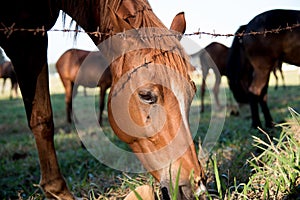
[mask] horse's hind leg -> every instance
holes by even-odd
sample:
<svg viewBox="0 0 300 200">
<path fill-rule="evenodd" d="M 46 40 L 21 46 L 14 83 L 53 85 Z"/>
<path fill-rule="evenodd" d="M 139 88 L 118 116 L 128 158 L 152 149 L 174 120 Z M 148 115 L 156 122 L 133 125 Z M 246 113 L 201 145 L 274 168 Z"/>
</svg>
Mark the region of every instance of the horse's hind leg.
<svg viewBox="0 0 300 200">
<path fill-rule="evenodd" d="M 279 89 L 278 88 L 278 77 L 276 71 L 278 69 L 274 68 L 273 70 L 273 74 L 275 78 L 276 81 L 275 86 L 275 90 Z"/>
<path fill-rule="evenodd" d="M 52 110 L 50 99 L 48 78 L 47 57 L 47 37 L 40 38 L 36 35 L 32 37 L 28 36 L 25 41 L 14 41 L 14 44 L 9 43 L 6 47 L 9 57 L 13 60 L 18 78 L 19 84 L 22 94 L 29 126 L 34 135 L 40 163 L 41 175 L 40 186 L 43 190 L 47 198 L 68 200 L 74 198 L 67 188 L 66 183 L 59 169 L 58 163 L 54 146 L 54 130 Z"/>
<path fill-rule="evenodd" d="M 65 96 L 66 112 L 66 118 L 68 123 L 71 123 L 72 121 L 71 115 L 72 113 L 72 99 L 73 87 L 73 83 L 69 80 L 63 79 L 62 77 L 62 82 L 64 86 L 65 90 Z M 77 88 L 76 90 L 74 95 L 76 95 Z"/>
<path fill-rule="evenodd" d="M 283 85 L 284 89 L 286 87 L 285 80 L 283 73 L 282 68 L 279 69 L 280 72 Z"/>
</svg>

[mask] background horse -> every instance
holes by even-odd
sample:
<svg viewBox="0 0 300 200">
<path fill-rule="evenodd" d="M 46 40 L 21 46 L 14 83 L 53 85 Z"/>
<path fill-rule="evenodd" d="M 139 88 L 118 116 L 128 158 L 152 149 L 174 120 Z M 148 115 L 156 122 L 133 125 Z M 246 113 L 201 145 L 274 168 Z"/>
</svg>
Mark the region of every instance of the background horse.
<svg viewBox="0 0 300 200">
<path fill-rule="evenodd" d="M 200 60 L 202 72 L 202 76 L 201 97 L 201 112 L 204 112 L 204 100 L 205 90 L 206 84 L 205 84 L 209 69 L 212 69 L 215 75 L 215 82 L 213 90 L 214 97 L 216 101 L 217 106 L 220 108 L 220 104 L 218 96 L 220 84 L 221 82 L 221 76 L 225 76 L 226 74 L 226 65 L 228 52 L 229 48 L 222 44 L 217 42 L 212 42 L 203 49 L 196 53 L 192 55 L 191 56 L 194 60 L 197 56 Z"/>
<path fill-rule="evenodd" d="M 7 77 L 8 78 L 10 79 L 11 83 L 10 98 L 14 97 L 13 96 L 13 91 L 15 92 L 15 96 L 19 95 L 18 94 L 18 84 L 16 75 L 14 70 L 13 67 L 12 63 L 10 61 L 6 61 L 0 65 L 0 78 L 3 78 L 2 94 L 4 93 L 5 85 Z"/>
<path fill-rule="evenodd" d="M 273 121 L 267 103 L 267 94 L 269 78 L 271 72 L 278 63 L 284 62 L 295 65 L 300 65 L 300 57 L 298 56 L 300 52 L 300 28 L 293 28 L 292 31 L 287 29 L 276 31 L 279 28 L 283 28 L 289 25 L 293 25 L 298 23 L 300 19 L 300 11 L 288 10 L 273 10 L 262 13 L 255 17 L 245 26 L 240 27 L 237 33 L 244 33 L 244 35 L 240 37 L 235 37 L 232 45 L 228 65 L 228 71 L 230 87 L 235 97 L 238 102 L 249 102 L 250 104 L 252 119 L 252 127 L 262 126 L 259 118 L 258 107 L 258 102 L 260 105 L 265 118 L 266 127 L 273 127 Z M 273 33 L 247 35 L 247 33 L 264 31 L 265 30 L 274 30 Z"/>
<path fill-rule="evenodd" d="M 2 26 L 13 27 L 13 31 L 5 31 L 0 33 L 0 42 L 7 54 L 13 62 L 22 94 L 29 126 L 35 137 L 39 157 L 41 172 L 40 188 L 44 191 L 47 198 L 64 199 L 74 199 L 60 171 L 53 141 L 54 131 L 53 116 L 49 92 L 47 54 L 47 34 L 43 32 L 18 31 L 18 29 L 34 29 L 42 27 L 48 31 L 55 23 L 61 9 L 68 14 L 87 32 L 99 31 L 99 34 L 90 35 L 96 45 L 113 35 L 121 32 L 118 43 L 107 44 L 107 50 L 101 48 L 101 52 L 105 52 L 105 57 L 118 52 L 122 54 L 111 63 L 112 83 L 108 105 L 109 120 L 113 130 L 120 138 L 129 145 L 145 167 L 161 184 L 164 198 L 170 198 L 170 185 L 175 185 L 175 178 L 180 169 L 179 182 L 179 199 L 192 199 L 194 193 L 198 194 L 204 190 L 203 182 L 205 178 L 203 170 L 198 161 L 188 122 L 189 107 L 195 91 L 195 87 L 187 72 L 189 61 L 183 58 L 184 52 L 178 40 L 170 32 L 154 14 L 147 0 L 129 0 L 125 1 L 115 0 L 84 1 L 46 0 L 19 1 L 12 0 L 3 2 L 0 14 L 0 21 Z M 142 69 L 150 73 L 156 72 L 153 81 L 142 82 L 131 95 L 130 102 L 123 102 L 124 97 L 118 95 L 120 91 L 126 91 L 117 85 L 120 79 L 125 73 L 138 71 Z M 157 27 L 162 37 L 151 37 L 144 39 L 139 33 L 139 28 Z M 174 31 L 183 32 L 185 28 L 184 14 L 182 13 L 176 17 L 172 26 Z M 115 100 L 120 100 L 120 109 L 124 108 L 133 116 L 124 118 L 118 109 L 114 112 L 112 111 Z M 128 133 L 118 126 L 118 120 L 125 123 L 127 129 L 134 133 L 136 127 L 145 127 L 138 135 Z M 143 44 L 150 48 L 135 49 L 125 54 L 126 49 Z M 134 37 L 122 37 L 125 30 L 132 30 Z M 169 64 L 170 68 L 162 67 L 152 69 L 151 64 L 159 66 Z M 157 120 L 163 125 L 161 130 L 155 129 Z M 167 83 L 173 87 L 167 88 L 161 85 L 162 81 Z M 148 34 L 154 33 L 148 29 L 141 29 Z M 159 131 L 153 135 L 150 129 Z M 171 75 L 171 71 L 176 72 L 178 76 Z M 158 153 L 154 153 L 159 149 L 165 150 Z M 121 114 L 117 119 L 113 114 Z M 122 41 L 127 43 L 120 46 Z M 132 122 L 136 123 L 140 126 L 135 126 Z M 166 111 L 163 115 L 161 111 Z M 171 143 L 176 145 L 171 147 Z"/>
<path fill-rule="evenodd" d="M 104 58 L 98 50 L 94 52 L 77 49 L 69 49 L 61 55 L 56 64 L 56 68 L 65 89 L 65 97 L 66 107 L 67 121 L 71 124 L 72 103 L 72 99 L 77 93 L 78 86 L 81 85 L 85 87 L 94 87 L 95 85 L 88 82 L 90 81 L 95 74 L 101 73 L 103 75 L 99 80 L 97 86 L 100 87 L 100 91 L 99 110 L 100 108 L 99 117 L 99 122 L 102 126 L 102 116 L 105 105 L 105 96 L 107 89 L 111 86 L 112 82 L 111 72 L 107 65 Z M 82 65 L 84 65 L 85 73 L 80 73 L 84 76 L 76 80 L 79 70 Z"/>
</svg>

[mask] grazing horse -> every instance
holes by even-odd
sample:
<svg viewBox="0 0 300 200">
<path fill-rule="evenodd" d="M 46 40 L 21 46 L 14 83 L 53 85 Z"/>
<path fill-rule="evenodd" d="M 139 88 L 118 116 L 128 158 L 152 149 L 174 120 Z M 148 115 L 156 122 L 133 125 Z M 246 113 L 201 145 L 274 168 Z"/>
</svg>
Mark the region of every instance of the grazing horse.
<svg viewBox="0 0 300 200">
<path fill-rule="evenodd" d="M 201 63 L 202 75 L 201 98 L 201 112 L 204 112 L 204 101 L 205 89 L 206 85 L 205 82 L 210 68 L 212 69 L 215 75 L 215 82 L 213 90 L 215 100 L 218 107 L 220 107 L 220 104 L 218 96 L 220 83 L 221 83 L 221 76 L 224 76 L 226 72 L 226 65 L 228 52 L 229 48 L 222 44 L 217 42 L 212 42 L 203 49 L 196 53 L 190 56 L 193 58 L 198 57 L 199 57 Z"/>
<path fill-rule="evenodd" d="M 13 91 L 15 92 L 15 96 L 19 95 L 18 94 L 18 85 L 17 78 L 12 64 L 10 61 L 6 61 L 0 65 L 0 78 L 1 78 L 5 79 L 3 81 L 2 93 L 4 93 L 5 83 L 6 83 L 6 79 L 9 78 L 11 82 L 11 87 L 10 98 L 12 98 L 13 94 L 12 95 Z"/>
<path fill-rule="evenodd" d="M 66 107 L 67 121 L 71 124 L 72 102 L 72 98 L 76 96 L 78 86 L 81 85 L 85 87 L 94 87 L 89 81 L 93 75 L 99 73 L 103 74 L 98 83 L 97 86 L 100 87 L 100 91 L 99 110 L 100 108 L 99 117 L 99 123 L 102 124 L 102 116 L 105 105 L 105 96 L 107 89 L 111 86 L 112 82 L 111 72 L 109 68 L 104 69 L 107 65 L 104 58 L 99 51 L 92 52 L 84 50 L 76 49 L 69 49 L 61 55 L 56 64 L 56 68 L 59 75 L 61 79 L 66 92 L 65 97 Z M 86 70 L 84 76 L 74 84 L 76 80 L 78 72 L 82 64 Z"/>
<path fill-rule="evenodd" d="M 153 12 L 147 0 L 94 0 L 78 1 L 56 0 L 39 0 L 23 1 L 11 0 L 2 2 L 2 9 L 0 16 L 1 27 L 5 27 L 0 33 L 0 42 L 7 54 L 13 62 L 22 94 L 29 126 L 34 135 L 39 157 L 41 173 L 40 187 L 48 199 L 74 199 L 60 171 L 53 141 L 54 131 L 53 115 L 50 101 L 47 56 L 47 34 L 40 29 L 48 30 L 54 25 L 61 9 L 68 14 L 87 32 L 93 32 L 97 30 L 99 34 L 91 34 L 94 43 L 106 42 L 108 49 L 100 49 L 103 54 L 113 60 L 110 66 L 112 77 L 112 83 L 108 103 L 108 111 L 110 124 L 116 135 L 130 146 L 143 165 L 161 184 L 164 199 L 170 199 L 171 185 L 178 181 L 178 199 L 193 199 L 194 194 L 199 194 L 205 190 L 203 183 L 205 179 L 205 174 L 197 158 L 195 147 L 192 138 L 188 121 L 188 115 L 191 102 L 195 92 L 195 86 L 188 74 L 187 70 L 190 64 L 178 39 L 185 28 L 184 14 L 180 13 L 174 19 L 171 27 L 175 32 L 168 30 Z M 131 95 L 127 102 L 123 101 L 124 97 L 118 94 Z M 124 109 L 131 116 L 122 118 Z M 38 28 L 39 31 L 34 32 L 21 30 Z M 114 53 L 119 55 L 115 58 L 109 57 Z M 127 79 L 119 85 L 121 78 Z M 130 83 L 139 85 L 132 88 Z M 131 34 L 126 34 L 127 30 L 131 30 Z M 132 49 L 136 44 L 139 48 Z M 127 89 L 133 89 L 131 94 Z M 133 82 L 129 80 L 140 79 Z M 119 122 L 124 124 L 121 128 Z M 131 49 L 127 53 L 126 49 Z"/>
<path fill-rule="evenodd" d="M 300 19 L 300 11 L 292 10 L 271 10 L 258 15 L 251 20 L 247 25 L 240 27 L 237 33 L 243 33 L 242 36 L 234 38 L 231 48 L 227 68 L 230 87 L 237 101 L 242 103 L 249 102 L 250 104 L 252 119 L 252 127 L 262 126 L 259 118 L 258 107 L 258 102 L 260 105 L 265 118 L 265 123 L 267 127 L 273 127 L 273 122 L 267 103 L 267 91 L 270 74 L 274 68 L 279 63 L 284 62 L 295 65 L 300 65 L 300 57 L 298 56 L 300 53 L 300 28 L 296 27 L 291 30 L 289 29 L 284 29 L 287 25 L 291 26 L 299 23 Z M 265 30 L 273 30 L 273 32 L 264 33 Z M 261 32 L 263 34 L 251 34 L 249 33 Z M 284 30 L 277 30 L 280 28 Z"/>
</svg>

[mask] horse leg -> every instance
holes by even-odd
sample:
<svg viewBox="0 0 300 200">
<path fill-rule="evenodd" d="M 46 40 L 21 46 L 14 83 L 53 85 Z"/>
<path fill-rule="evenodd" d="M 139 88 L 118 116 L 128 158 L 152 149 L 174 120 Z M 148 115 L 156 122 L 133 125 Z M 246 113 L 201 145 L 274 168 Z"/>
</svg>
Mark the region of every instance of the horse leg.
<svg viewBox="0 0 300 200">
<path fill-rule="evenodd" d="M 6 78 L 3 78 L 3 85 L 2 90 L 2 94 L 4 94 L 5 86 Z"/>
<path fill-rule="evenodd" d="M 273 69 L 273 74 L 275 78 L 276 82 L 275 86 L 275 90 L 279 89 L 278 88 L 278 77 L 276 72 L 276 68 Z"/>
<path fill-rule="evenodd" d="M 261 122 L 259 116 L 258 108 L 259 96 L 256 95 L 250 92 L 249 94 L 249 98 L 251 114 L 252 120 L 252 125 L 250 125 L 254 128 L 261 127 Z"/>
<path fill-rule="evenodd" d="M 217 71 L 215 74 L 215 80 L 216 78 L 213 91 L 215 100 L 218 108 L 219 109 L 221 108 L 218 96 L 219 92 L 219 89 L 221 81 L 221 77 L 218 73 Z"/>
<path fill-rule="evenodd" d="M 110 87 L 106 85 L 101 85 L 100 88 L 100 93 L 99 108 L 99 123 L 101 127 L 103 124 L 103 117 L 102 117 L 105 105 L 105 100 L 106 90 Z"/>
<path fill-rule="evenodd" d="M 252 127 L 256 128 L 257 126 L 261 126 L 261 123 L 259 118 L 258 109 L 258 103 L 263 89 L 268 87 L 268 83 L 270 75 L 270 70 L 266 68 L 262 70 L 262 68 L 254 68 L 253 81 L 252 81 L 250 86 L 249 89 L 250 95 L 249 93 L 250 99 L 249 97 L 251 111 L 252 117 Z M 264 107 L 264 108 L 266 112 L 265 105 Z"/>
<path fill-rule="evenodd" d="M 72 123 L 72 116 L 71 118 L 72 112 L 72 95 L 75 97 L 77 93 L 77 86 L 74 91 L 74 86 L 74 85 L 71 81 L 67 81 L 65 87 L 66 91 L 65 98 L 66 107 L 67 121 L 68 123 Z M 74 96 L 73 93 L 73 91 L 74 92 Z"/>
<path fill-rule="evenodd" d="M 65 89 L 65 96 L 66 112 L 66 118 L 68 123 L 71 123 L 72 119 L 71 121 L 72 105 L 72 99 L 73 85 L 71 81 L 67 79 L 64 79 L 62 76 L 61 78 L 62 82 Z"/>
<path fill-rule="evenodd" d="M 208 74 L 208 70 L 207 67 L 202 66 L 202 74 L 203 72 L 202 77 L 203 75 L 202 79 L 201 92 L 201 108 L 200 112 L 203 113 L 204 111 L 204 99 L 206 84 L 206 78 Z"/>
<path fill-rule="evenodd" d="M 284 89 L 286 87 L 285 80 L 283 73 L 282 68 L 279 69 L 280 72 L 283 84 Z"/>
<path fill-rule="evenodd" d="M 12 78 L 9 80 L 11 80 L 11 84 L 10 95 L 10 99 L 14 98 L 13 97 L 14 86 L 14 82 Z"/>
<path fill-rule="evenodd" d="M 18 97 L 18 83 L 16 82 L 14 82 L 14 88 L 15 96 Z"/>
<path fill-rule="evenodd" d="M 263 114 L 264 114 L 265 122 L 266 127 L 270 128 L 274 127 L 273 119 L 272 119 L 267 103 L 267 93 L 268 85 L 266 85 L 263 89 L 259 99 L 259 101 Z"/>
<path fill-rule="evenodd" d="M 14 91 L 15 95 L 15 97 L 18 97 L 18 82 L 16 77 L 14 73 L 14 75 L 15 76 L 11 77 L 12 90 Z"/>
<path fill-rule="evenodd" d="M 19 84 L 22 94 L 28 122 L 30 128 L 34 135 L 39 158 L 41 173 L 40 187 L 42 188 L 47 198 L 63 199 L 65 200 L 74 199 L 73 195 L 69 192 L 65 181 L 60 171 L 54 146 L 54 130 L 53 117 L 49 91 L 47 56 L 47 37 L 40 37 L 34 36 L 33 38 L 27 37 L 26 40 L 18 41 L 14 41 L 14 45 L 8 45 L 7 47 L 10 57 L 14 62 Z M 8 48 L 11 46 L 15 47 L 12 49 Z"/>
</svg>

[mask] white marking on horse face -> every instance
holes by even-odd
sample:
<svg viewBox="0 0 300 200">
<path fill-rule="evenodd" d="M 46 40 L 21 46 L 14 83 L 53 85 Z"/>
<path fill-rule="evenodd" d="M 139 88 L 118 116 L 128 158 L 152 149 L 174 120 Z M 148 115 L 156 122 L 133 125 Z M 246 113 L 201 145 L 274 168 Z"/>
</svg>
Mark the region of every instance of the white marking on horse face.
<svg viewBox="0 0 300 200">
<path fill-rule="evenodd" d="M 190 89 L 191 88 L 186 88 L 187 85 L 186 84 L 175 81 L 174 80 L 171 84 L 171 88 L 178 101 L 180 109 L 180 111 L 182 118 L 184 126 L 189 130 L 189 124 L 187 114 L 187 110 L 188 110 L 187 106 L 189 100 L 186 98 L 189 98 L 187 92 L 188 94 Z M 182 86 L 183 84 L 183 88 Z M 186 91 L 187 93 L 185 93 Z"/>
</svg>

